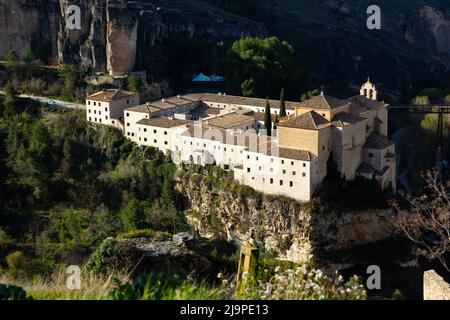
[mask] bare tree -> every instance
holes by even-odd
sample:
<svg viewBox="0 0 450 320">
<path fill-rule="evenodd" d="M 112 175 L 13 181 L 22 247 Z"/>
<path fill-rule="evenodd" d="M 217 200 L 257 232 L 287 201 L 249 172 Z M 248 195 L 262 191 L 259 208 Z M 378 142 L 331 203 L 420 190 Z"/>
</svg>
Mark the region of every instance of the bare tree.
<svg viewBox="0 0 450 320">
<path fill-rule="evenodd" d="M 409 210 L 400 208 L 399 204 L 395 202 L 394 207 L 397 212 L 394 222 L 396 226 L 403 230 L 407 237 L 416 244 L 416 254 L 423 256 L 431 260 L 436 259 L 440 261 L 446 270 L 450 272 L 450 267 L 446 262 L 445 256 L 450 252 L 450 181 L 445 183 L 438 180 L 436 172 L 427 172 L 424 176 L 426 183 L 426 190 L 425 194 L 410 201 L 410 206 Z"/>
</svg>

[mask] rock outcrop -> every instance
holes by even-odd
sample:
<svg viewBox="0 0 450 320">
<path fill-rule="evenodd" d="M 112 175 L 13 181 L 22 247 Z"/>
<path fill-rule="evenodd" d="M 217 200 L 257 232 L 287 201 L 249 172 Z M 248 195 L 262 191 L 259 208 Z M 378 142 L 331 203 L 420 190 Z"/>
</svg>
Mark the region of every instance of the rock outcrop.
<svg viewBox="0 0 450 320">
<path fill-rule="evenodd" d="M 207 179 L 199 179 L 186 176 L 178 176 L 177 190 L 187 198 L 187 220 L 203 237 L 208 238 L 222 237 L 238 246 L 245 243 L 251 243 L 268 251 L 274 251 L 282 258 L 294 261 L 303 261 L 308 260 L 310 255 L 318 252 L 340 250 L 376 242 L 390 237 L 395 231 L 394 227 L 390 220 L 392 213 L 390 209 L 343 212 L 333 210 L 329 212 L 323 212 L 312 203 L 300 203 L 287 198 L 258 194 L 242 196 L 237 192 L 218 187 L 213 184 L 208 183 Z"/>
<path fill-rule="evenodd" d="M 424 272 L 423 279 L 424 293 L 423 300 L 450 300 L 450 284 L 445 281 L 437 272 L 433 270 L 429 270 Z"/>
<path fill-rule="evenodd" d="M 178 246 L 171 239 L 159 240 L 154 240 L 145 238 L 119 239 L 107 238 L 91 257 L 86 266 L 86 271 L 90 272 L 99 273 L 117 272 L 128 275 L 132 278 L 143 273 L 157 273 L 162 272 L 174 274 L 181 273 L 189 274 L 194 277 L 207 273 L 212 270 L 213 266 L 211 262 L 206 258 L 186 248 L 186 246 Z"/>
</svg>

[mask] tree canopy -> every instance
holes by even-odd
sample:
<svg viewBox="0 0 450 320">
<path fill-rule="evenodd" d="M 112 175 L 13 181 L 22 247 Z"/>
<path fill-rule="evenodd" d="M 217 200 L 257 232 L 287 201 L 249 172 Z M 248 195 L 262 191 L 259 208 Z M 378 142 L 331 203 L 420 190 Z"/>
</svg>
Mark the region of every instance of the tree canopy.
<svg viewBox="0 0 450 320">
<path fill-rule="evenodd" d="M 229 88 L 233 93 L 256 97 L 268 96 L 271 98 L 278 98 L 282 88 L 285 88 L 292 95 L 291 98 L 298 99 L 304 88 L 308 75 L 306 68 L 300 56 L 288 42 L 282 41 L 275 37 L 272 37 L 263 39 L 259 38 L 247 37 L 235 42 L 225 57 L 224 69 Z"/>
</svg>

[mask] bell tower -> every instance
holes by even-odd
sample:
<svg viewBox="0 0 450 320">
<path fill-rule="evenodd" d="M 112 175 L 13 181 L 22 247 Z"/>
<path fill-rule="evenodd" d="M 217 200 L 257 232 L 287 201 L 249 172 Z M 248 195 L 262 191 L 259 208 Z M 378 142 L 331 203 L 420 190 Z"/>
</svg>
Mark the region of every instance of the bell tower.
<svg viewBox="0 0 450 320">
<path fill-rule="evenodd" d="M 368 78 L 368 79 L 362 86 L 360 90 L 360 95 L 372 100 L 377 100 L 377 93 L 376 86 L 370 82 L 370 78 Z"/>
</svg>

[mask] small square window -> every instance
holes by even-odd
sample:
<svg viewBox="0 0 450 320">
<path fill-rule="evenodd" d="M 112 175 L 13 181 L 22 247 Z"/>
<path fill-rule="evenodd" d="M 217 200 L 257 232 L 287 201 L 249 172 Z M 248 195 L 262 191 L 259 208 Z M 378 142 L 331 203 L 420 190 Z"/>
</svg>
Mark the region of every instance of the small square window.
<svg viewBox="0 0 450 320">
<path fill-rule="evenodd" d="M 292 175 L 295 176 L 296 175 L 296 171 L 292 171 Z"/>
<path fill-rule="evenodd" d="M 306 167 L 306 163 L 303 163 L 303 167 Z"/>
<path fill-rule="evenodd" d="M 294 165 L 294 161 L 291 161 L 291 165 Z"/>
<path fill-rule="evenodd" d="M 154 141 L 155 145 L 157 142 L 156 138 Z"/>
<path fill-rule="evenodd" d="M 129 117 L 131 115 L 128 113 L 126 113 L 126 116 Z"/>
<path fill-rule="evenodd" d="M 306 173 L 302 173 L 302 177 L 306 177 Z"/>
</svg>

